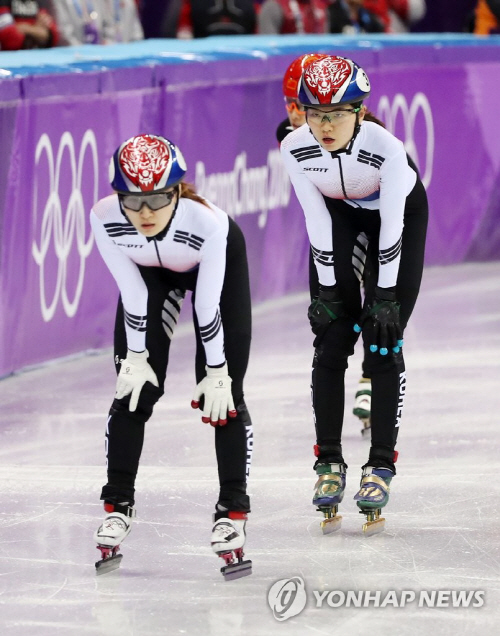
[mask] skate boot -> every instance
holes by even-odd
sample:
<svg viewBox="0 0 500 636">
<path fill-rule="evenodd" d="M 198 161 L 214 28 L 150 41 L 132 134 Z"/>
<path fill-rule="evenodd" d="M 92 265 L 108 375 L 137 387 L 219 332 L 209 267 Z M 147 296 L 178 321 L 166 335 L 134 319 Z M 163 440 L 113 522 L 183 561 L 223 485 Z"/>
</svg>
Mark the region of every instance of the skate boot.
<svg viewBox="0 0 500 636">
<path fill-rule="evenodd" d="M 386 468 L 375 468 L 371 466 L 366 466 L 363 470 L 359 491 L 354 497 L 360 510 L 360 513 L 366 515 L 367 520 L 363 527 L 363 531 L 366 536 L 370 536 L 383 531 L 385 527 L 385 519 L 380 516 L 381 510 L 388 502 L 389 498 L 390 484 L 394 473 L 390 470 Z"/>
<path fill-rule="evenodd" d="M 359 418 L 363 425 L 360 433 L 365 437 L 369 437 L 371 426 L 371 396 L 372 388 L 370 379 L 362 377 L 359 382 L 358 390 L 355 395 L 355 404 L 353 410 L 353 414 Z"/>
<path fill-rule="evenodd" d="M 243 547 L 245 543 L 246 536 L 245 529 L 247 517 L 247 513 L 226 511 L 222 517 L 220 512 L 214 515 L 214 525 L 212 530 L 211 545 L 214 552 L 224 560 L 226 565 L 220 568 L 225 580 L 231 580 L 250 575 L 252 572 L 252 564 L 251 560 L 244 560 L 244 556 Z"/>
<path fill-rule="evenodd" d="M 342 517 L 337 514 L 339 505 L 343 499 L 346 482 L 346 465 L 342 463 L 317 463 L 315 469 L 318 477 L 312 502 L 317 508 L 318 511 L 322 512 L 325 518 L 320 524 L 323 534 L 329 534 L 341 528 Z"/>
<path fill-rule="evenodd" d="M 96 570 L 96 574 L 101 575 L 117 569 L 120 565 L 123 555 L 118 553 L 121 542 L 127 537 L 131 530 L 131 526 L 132 518 L 136 516 L 136 510 L 126 502 L 119 504 L 115 504 L 104 502 L 104 508 L 107 514 L 102 524 L 94 534 L 94 539 L 97 543 L 97 548 L 101 551 L 102 559 L 95 563 Z"/>
</svg>

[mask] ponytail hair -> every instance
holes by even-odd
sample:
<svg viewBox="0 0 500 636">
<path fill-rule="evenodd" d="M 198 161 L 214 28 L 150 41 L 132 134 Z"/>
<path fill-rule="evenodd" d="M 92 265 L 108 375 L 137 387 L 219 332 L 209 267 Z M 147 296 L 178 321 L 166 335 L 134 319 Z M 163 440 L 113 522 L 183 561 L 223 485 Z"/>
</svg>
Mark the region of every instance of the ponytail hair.
<svg viewBox="0 0 500 636">
<path fill-rule="evenodd" d="M 191 184 L 182 182 L 180 184 L 180 197 L 189 199 L 197 202 L 208 207 L 209 207 L 205 199 L 197 194 L 195 187 Z"/>
<path fill-rule="evenodd" d="M 366 111 L 364 117 L 365 122 L 366 121 L 370 121 L 379 125 L 384 128 L 386 128 L 386 127 L 383 122 L 376 117 L 371 111 L 367 110 Z"/>
</svg>

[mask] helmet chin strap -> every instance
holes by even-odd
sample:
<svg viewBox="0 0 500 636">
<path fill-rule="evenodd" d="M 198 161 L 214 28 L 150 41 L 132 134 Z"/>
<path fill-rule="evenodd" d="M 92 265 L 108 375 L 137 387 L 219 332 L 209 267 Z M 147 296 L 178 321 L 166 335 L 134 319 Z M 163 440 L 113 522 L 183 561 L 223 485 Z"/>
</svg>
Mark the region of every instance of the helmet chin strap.
<svg viewBox="0 0 500 636">
<path fill-rule="evenodd" d="M 361 125 L 359 118 L 359 113 L 356 113 L 356 122 L 354 130 L 353 135 L 348 143 L 346 147 L 330 153 L 333 157 L 341 153 L 345 153 L 350 156 L 355 140 L 360 131 Z"/>
<path fill-rule="evenodd" d="M 146 239 L 149 243 L 152 240 L 160 241 L 164 239 L 173 220 L 177 210 L 180 200 L 181 188 L 179 183 L 175 186 L 177 189 L 177 198 L 175 206 L 171 216 L 165 227 L 158 233 L 152 237 L 146 237 Z"/>
</svg>

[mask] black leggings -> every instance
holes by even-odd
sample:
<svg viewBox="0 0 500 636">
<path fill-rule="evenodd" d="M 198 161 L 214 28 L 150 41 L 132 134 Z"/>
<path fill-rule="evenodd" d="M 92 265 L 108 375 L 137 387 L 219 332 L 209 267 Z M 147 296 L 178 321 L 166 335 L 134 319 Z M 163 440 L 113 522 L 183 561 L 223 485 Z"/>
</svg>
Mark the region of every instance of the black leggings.
<svg viewBox="0 0 500 636">
<path fill-rule="evenodd" d="M 372 273 L 365 281 L 365 302 L 371 302 L 378 277 L 378 241 L 380 229 L 380 215 L 377 211 L 354 208 L 343 201 L 324 198 L 332 218 L 335 274 L 339 291 L 348 315 L 331 323 L 327 330 L 314 340 L 315 351 L 312 378 L 312 397 L 316 428 L 318 461 L 343 462 L 341 440 L 345 401 L 344 376 L 358 336 L 353 329 L 362 309 L 361 288 L 352 266 L 352 256 L 355 240 L 360 232 L 365 232 L 370 242 L 367 257 L 369 267 Z M 393 459 L 406 388 L 406 374 L 403 353 L 390 353 L 386 356 L 370 352 L 369 347 L 373 342 L 371 324 L 363 328 L 364 372 L 372 381 L 371 431 L 372 436 L 369 463 L 395 470 Z M 396 296 L 401 305 L 400 318 L 402 329 L 406 327 L 416 302 L 422 277 L 428 213 L 427 195 L 421 181 L 418 181 L 406 200 L 401 258 L 396 288 Z M 310 293 L 315 292 L 313 279 Z"/>
<path fill-rule="evenodd" d="M 130 396 L 114 401 L 110 409 L 106 433 L 108 469 L 108 483 L 103 487 L 101 498 L 112 503 L 135 502 L 135 482 L 144 439 L 145 424 L 151 415 L 155 404 L 163 394 L 172 332 L 186 290 L 193 291 L 192 300 L 193 306 L 196 292 L 197 271 L 182 273 L 154 267 L 140 267 L 141 274 L 148 288 L 148 304 L 146 344 L 149 354 L 149 362 L 159 381 L 158 388 L 147 382 L 142 389 L 136 411 L 131 413 L 128 408 Z M 228 420 L 228 425 L 215 427 L 215 444 L 220 486 L 218 503 L 229 510 L 249 512 L 250 507 L 246 489 L 246 481 L 249 472 L 253 441 L 252 423 L 244 401 L 243 382 L 247 367 L 251 337 L 251 303 L 245 241 L 240 228 L 230 218 L 226 255 L 226 270 L 220 301 L 220 309 L 224 333 L 224 344 L 229 374 L 232 379 L 232 390 L 238 417 Z M 121 298 L 117 309 L 114 338 L 115 360 L 126 358 L 127 344 Z M 197 345 L 195 366 L 197 383 L 204 378 L 206 359 L 194 306 L 193 313 Z"/>
</svg>

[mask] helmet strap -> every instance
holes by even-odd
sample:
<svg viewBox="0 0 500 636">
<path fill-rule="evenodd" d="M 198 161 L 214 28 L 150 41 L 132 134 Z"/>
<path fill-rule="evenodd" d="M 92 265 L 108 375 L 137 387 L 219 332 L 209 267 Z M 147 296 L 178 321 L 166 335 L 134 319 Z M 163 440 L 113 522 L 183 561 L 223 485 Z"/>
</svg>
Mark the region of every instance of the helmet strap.
<svg viewBox="0 0 500 636">
<path fill-rule="evenodd" d="M 355 113 L 356 115 L 356 121 L 353 133 L 353 135 L 345 148 L 335 151 L 333 151 L 329 154 L 334 158 L 339 154 L 344 153 L 348 155 L 352 154 L 352 150 L 355 140 L 359 133 L 361 128 L 361 123 L 359 120 L 359 111 Z"/>
<path fill-rule="evenodd" d="M 164 229 L 157 234 L 152 237 L 146 237 L 146 241 L 150 242 L 151 240 L 160 241 L 164 239 L 172 223 L 174 218 L 180 201 L 181 196 L 181 188 L 180 183 L 175 186 L 177 189 L 177 198 L 175 206 L 171 216 L 167 224 Z"/>
</svg>

